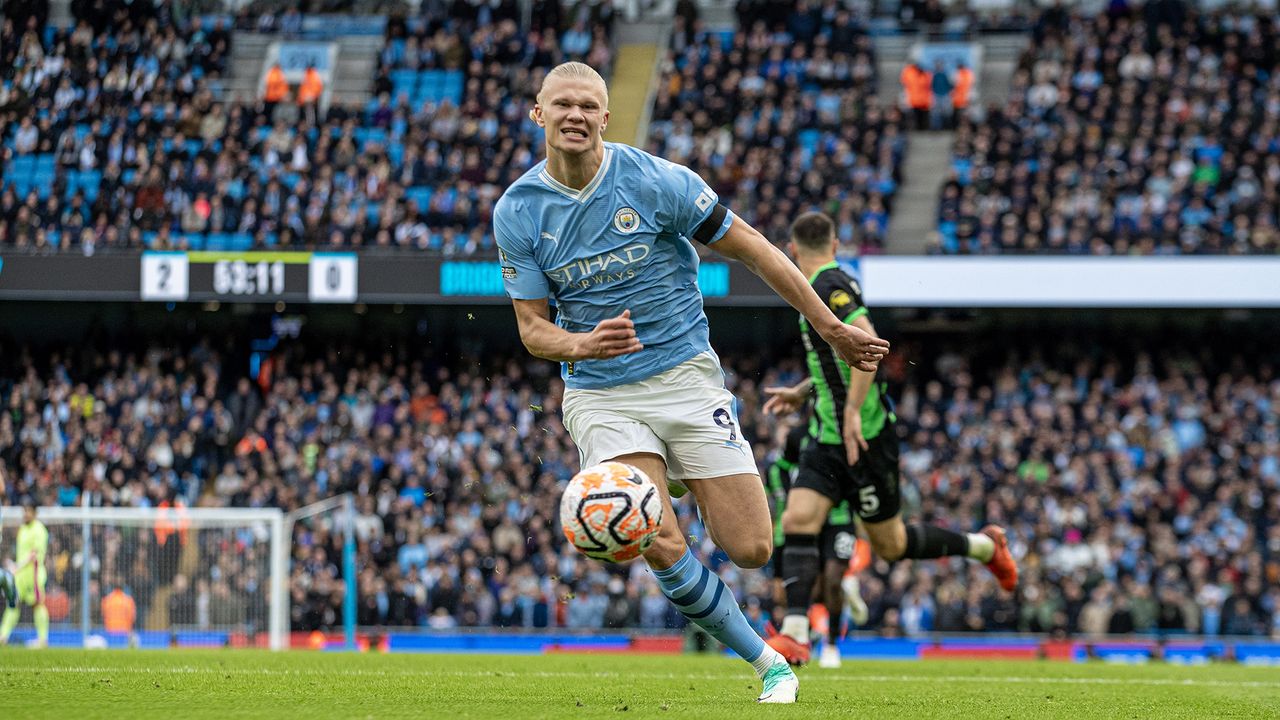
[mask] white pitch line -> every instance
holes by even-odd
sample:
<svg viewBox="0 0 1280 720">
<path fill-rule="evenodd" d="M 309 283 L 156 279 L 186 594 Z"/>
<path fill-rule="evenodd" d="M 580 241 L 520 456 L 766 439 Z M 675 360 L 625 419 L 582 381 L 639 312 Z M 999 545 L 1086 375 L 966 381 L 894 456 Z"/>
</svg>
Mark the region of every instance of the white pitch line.
<svg viewBox="0 0 1280 720">
<path fill-rule="evenodd" d="M 638 678 L 650 679 L 735 681 L 747 678 L 746 674 L 706 674 L 583 672 L 428 671 L 341 669 L 332 670 L 320 669 L 283 670 L 267 668 L 247 669 L 226 669 L 179 666 L 154 668 L 128 667 L 113 668 L 93 666 L 51 666 L 47 667 L 13 667 L 0 670 L 0 675 L 17 673 L 38 674 L 42 673 L 165 674 L 254 675 L 308 677 L 344 676 L 367 677 L 422 677 L 437 676 L 474 678 L 584 678 L 607 679 Z M 971 684 L 991 683 L 1014 684 L 1049 684 L 1182 687 L 1263 688 L 1280 690 L 1280 682 L 1155 678 L 1124 679 L 1120 678 L 951 675 L 875 675 L 823 673 L 802 675 L 802 682 L 856 681 L 861 682 L 937 682 Z"/>
</svg>

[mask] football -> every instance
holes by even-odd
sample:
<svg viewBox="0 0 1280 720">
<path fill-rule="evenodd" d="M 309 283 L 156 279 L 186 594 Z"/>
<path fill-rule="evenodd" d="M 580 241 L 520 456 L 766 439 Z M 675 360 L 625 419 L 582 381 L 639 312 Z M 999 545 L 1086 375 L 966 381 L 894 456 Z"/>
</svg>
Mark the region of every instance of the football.
<svg viewBox="0 0 1280 720">
<path fill-rule="evenodd" d="M 663 515 L 663 507 L 657 486 L 638 468 L 619 462 L 606 462 L 583 470 L 573 477 L 562 496 L 560 510 L 562 530 L 571 544 L 589 557 L 609 562 L 624 562 L 635 558 L 648 549 L 657 538 Z"/>
</svg>

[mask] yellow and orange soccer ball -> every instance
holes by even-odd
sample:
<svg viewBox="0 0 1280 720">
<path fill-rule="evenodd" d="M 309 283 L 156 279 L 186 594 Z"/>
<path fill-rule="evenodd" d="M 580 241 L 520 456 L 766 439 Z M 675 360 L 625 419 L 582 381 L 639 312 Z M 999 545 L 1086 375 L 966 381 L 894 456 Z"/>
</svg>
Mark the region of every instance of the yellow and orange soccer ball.
<svg viewBox="0 0 1280 720">
<path fill-rule="evenodd" d="M 638 468 L 619 462 L 606 462 L 583 470 L 573 477 L 562 495 L 560 513 L 563 532 L 573 546 L 590 557 L 609 562 L 623 562 L 636 558 L 648 549 L 657 538 L 662 520 L 663 507 L 657 486 Z"/>
</svg>

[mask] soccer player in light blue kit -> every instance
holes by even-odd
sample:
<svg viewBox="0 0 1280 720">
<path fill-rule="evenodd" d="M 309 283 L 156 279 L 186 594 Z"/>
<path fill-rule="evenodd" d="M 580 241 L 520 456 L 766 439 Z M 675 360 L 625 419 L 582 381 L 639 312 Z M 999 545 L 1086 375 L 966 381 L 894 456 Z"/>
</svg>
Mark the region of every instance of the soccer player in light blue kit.
<svg viewBox="0 0 1280 720">
<path fill-rule="evenodd" d="M 848 364 L 870 373 L 888 350 L 889 344 L 837 319 L 785 255 L 719 203 L 716 194 L 692 171 L 628 146 L 604 142 L 609 92 L 598 72 L 575 61 L 554 68 L 545 79 L 530 116 L 546 131 L 546 158 L 510 186 L 496 205 L 493 223 L 506 290 L 513 302 L 522 341 L 533 356 L 562 362 L 564 423 L 579 448 L 583 467 L 614 460 L 635 466 L 655 480 L 663 495 L 664 515 L 659 537 L 644 556 L 667 597 L 688 617 L 753 665 L 764 686 L 759 703 L 794 703 L 799 682 L 783 657 L 765 644 L 746 621 L 730 589 L 691 554 L 680 529 L 667 486 L 693 493 L 710 536 L 739 567 L 763 567 L 772 552 L 772 524 L 751 448 L 741 435 L 719 363 L 709 344 L 707 321 L 696 282 L 699 260 L 693 241 L 746 264 L 804 316 Z M 550 320 L 549 298 L 557 304 L 556 322 Z"/>
</svg>

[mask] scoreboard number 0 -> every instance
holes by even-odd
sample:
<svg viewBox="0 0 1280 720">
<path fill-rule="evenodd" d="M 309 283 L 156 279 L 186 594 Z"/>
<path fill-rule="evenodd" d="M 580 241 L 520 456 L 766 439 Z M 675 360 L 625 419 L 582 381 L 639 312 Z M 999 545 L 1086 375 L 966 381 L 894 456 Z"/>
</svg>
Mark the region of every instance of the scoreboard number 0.
<svg viewBox="0 0 1280 720">
<path fill-rule="evenodd" d="M 309 284 L 308 293 L 310 302 L 325 303 L 338 303 L 355 302 L 357 295 L 357 271 L 358 265 L 357 256 L 352 253 L 313 253 L 309 263 Z"/>
</svg>

